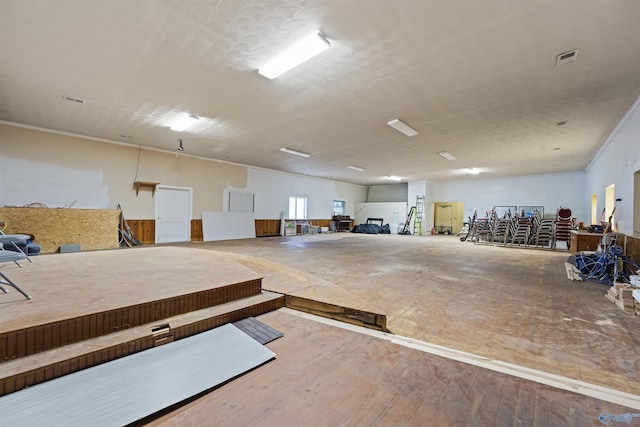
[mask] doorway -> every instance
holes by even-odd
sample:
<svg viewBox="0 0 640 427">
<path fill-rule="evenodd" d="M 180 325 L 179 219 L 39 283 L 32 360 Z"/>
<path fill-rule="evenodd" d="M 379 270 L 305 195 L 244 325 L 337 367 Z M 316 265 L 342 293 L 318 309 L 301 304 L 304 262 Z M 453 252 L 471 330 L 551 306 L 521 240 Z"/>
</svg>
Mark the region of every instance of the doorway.
<svg viewBox="0 0 640 427">
<path fill-rule="evenodd" d="M 464 202 L 434 202 L 434 227 L 437 234 L 458 234 L 463 225 Z"/>
<path fill-rule="evenodd" d="M 605 188 L 605 215 L 603 221 L 605 223 L 610 223 L 614 230 L 615 228 L 615 209 L 614 211 L 615 205 L 615 185 L 611 183 L 611 185 Z"/>
<path fill-rule="evenodd" d="M 190 224 L 192 208 L 192 189 L 187 187 L 181 187 L 158 185 L 156 189 L 155 212 L 155 243 L 181 242 L 190 241 Z"/>
</svg>

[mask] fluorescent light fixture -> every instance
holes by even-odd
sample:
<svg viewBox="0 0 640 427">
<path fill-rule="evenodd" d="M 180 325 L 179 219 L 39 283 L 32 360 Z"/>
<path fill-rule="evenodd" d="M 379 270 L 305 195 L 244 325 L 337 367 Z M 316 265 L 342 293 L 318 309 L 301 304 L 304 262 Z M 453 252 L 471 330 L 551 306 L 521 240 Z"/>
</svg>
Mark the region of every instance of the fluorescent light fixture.
<svg viewBox="0 0 640 427">
<path fill-rule="evenodd" d="M 387 124 L 392 127 L 399 131 L 407 136 L 414 136 L 418 134 L 418 132 L 414 129 L 405 123 L 398 119 L 393 119 L 389 121 L 388 120 Z"/>
<path fill-rule="evenodd" d="M 291 154 L 307 158 L 312 156 L 310 154 L 294 150 L 284 147 L 280 149 L 280 151 Z"/>
<path fill-rule="evenodd" d="M 365 169 L 357 166 L 352 165 L 348 165 L 347 168 L 352 170 L 361 172 L 365 171 Z"/>
<path fill-rule="evenodd" d="M 198 122 L 199 117 L 191 114 L 184 114 L 171 125 L 169 129 L 176 131 L 182 131 L 194 124 Z"/>
<path fill-rule="evenodd" d="M 455 171 L 456 173 L 461 174 L 468 174 L 477 175 L 481 173 L 481 172 L 485 172 L 489 170 L 485 168 L 466 168 L 464 169 L 459 169 Z"/>
<path fill-rule="evenodd" d="M 391 175 L 389 176 L 382 177 L 385 179 L 396 181 L 400 181 L 403 179 L 400 177 Z"/>
<path fill-rule="evenodd" d="M 447 160 L 454 160 L 456 159 L 451 153 L 444 151 L 440 152 L 436 153 Z"/>
<path fill-rule="evenodd" d="M 322 52 L 330 47 L 330 43 L 319 31 L 309 36 L 308 36 L 292 46 L 284 52 L 261 67 L 258 72 L 266 78 L 273 79 Z"/>
</svg>

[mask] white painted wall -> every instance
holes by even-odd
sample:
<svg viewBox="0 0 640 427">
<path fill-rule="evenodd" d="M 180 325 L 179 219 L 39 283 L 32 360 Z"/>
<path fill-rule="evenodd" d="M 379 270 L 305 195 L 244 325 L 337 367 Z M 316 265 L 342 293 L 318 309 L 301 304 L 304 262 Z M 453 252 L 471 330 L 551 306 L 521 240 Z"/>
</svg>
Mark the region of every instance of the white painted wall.
<svg viewBox="0 0 640 427">
<path fill-rule="evenodd" d="M 9 125 L 0 123 L 0 206 L 9 205 L 21 206 L 30 203 L 43 203 L 52 208 L 65 206 L 76 200 L 75 208 L 113 209 L 120 203 L 127 219 L 151 219 L 155 217 L 155 203 L 150 190 L 142 188 L 137 196 L 133 183 L 137 180 L 193 188 L 193 218 L 200 218 L 203 211 L 228 211 L 229 191 L 255 194 L 255 217 L 259 219 L 279 219 L 281 211 L 288 211 L 288 196 L 306 196 L 308 200 L 308 214 L 309 218 L 328 219 L 332 217 L 333 199 L 346 201 L 346 214 L 354 215 L 355 203 L 366 202 L 367 186 L 348 184 L 193 157 L 183 154 L 178 157 L 173 153 L 142 149 L 132 146 L 93 140 L 79 136 Z"/>
<path fill-rule="evenodd" d="M 397 184 L 391 184 L 383 185 L 369 186 L 368 191 L 367 202 L 407 202 L 407 183 L 401 183 Z"/>
<path fill-rule="evenodd" d="M 409 207 L 415 205 L 418 196 L 425 196 L 423 217 L 422 234 L 429 234 L 434 224 L 434 214 L 433 183 L 425 180 L 413 181 L 408 183 L 408 203 Z"/>
<path fill-rule="evenodd" d="M 330 219 L 333 212 L 333 200 L 339 200 L 346 201 L 345 214 L 353 217 L 355 209 L 355 204 L 366 200 L 367 186 L 347 184 L 249 167 L 248 172 L 247 186 L 241 190 L 245 192 L 251 192 L 255 194 L 255 214 L 258 219 L 279 219 L 281 212 L 288 212 L 289 196 L 307 197 L 307 217 L 314 219 Z M 228 191 L 240 190 L 230 187 L 226 189 L 225 203 L 228 203 Z"/>
<path fill-rule="evenodd" d="M 634 189 L 634 173 L 640 170 L 640 96 L 631 107 L 607 140 L 601 149 L 592 161 L 586 171 L 586 183 L 584 199 L 585 207 L 590 207 L 592 194 L 597 195 L 598 203 L 598 212 L 603 211 L 605 200 L 605 188 L 611 184 L 615 184 L 615 198 L 623 199 L 617 206 L 614 229 L 619 232 L 629 235 L 634 235 L 633 225 Z"/>
<path fill-rule="evenodd" d="M 640 97 L 629 110 L 585 172 L 492 179 L 475 179 L 437 183 L 423 181 L 367 187 L 188 157 L 176 158 L 174 154 L 143 150 L 133 147 L 94 141 L 86 138 L 0 124 L 0 205 L 18 205 L 39 202 L 55 207 L 65 206 L 75 200 L 77 208 L 115 208 L 115 204 L 122 203 L 127 219 L 154 218 L 154 201 L 147 190 L 136 195 L 132 185 L 135 179 L 194 188 L 194 218 L 199 218 L 202 211 L 228 211 L 229 190 L 255 194 L 256 218 L 279 219 L 281 211 L 288 211 L 288 196 L 304 196 L 308 198 L 308 217 L 313 218 L 330 218 L 334 200 L 346 200 L 346 214 L 355 217 L 355 204 L 370 201 L 415 203 L 415 195 L 426 194 L 424 230 L 429 230 L 433 223 L 433 202 L 464 201 L 466 218 L 475 209 L 482 213 L 496 205 L 544 205 L 546 214 L 553 214 L 559 206 L 570 207 L 574 216 L 586 224 L 590 224 L 591 194 L 598 196 L 598 213 L 603 209 L 605 187 L 615 183 L 617 198 L 621 198 L 616 215 L 616 230 L 626 234 L 633 235 L 634 172 L 640 171 Z"/>
<path fill-rule="evenodd" d="M 375 202 L 371 203 L 357 203 L 354 218 L 354 224 L 366 224 L 368 218 L 383 218 L 383 224 L 389 224 L 391 234 L 397 234 L 399 226 L 403 226 L 406 222 L 408 211 L 407 203 L 403 202 Z"/>
<path fill-rule="evenodd" d="M 570 208 L 574 217 L 589 224 L 589 211 L 585 204 L 585 172 L 573 173 L 525 176 L 494 179 L 473 179 L 438 183 L 434 183 L 434 192 L 433 196 L 435 202 L 464 202 L 465 209 L 464 213 L 465 219 L 473 214 L 473 209 L 477 209 L 479 215 L 484 216 L 484 212 L 489 210 L 496 206 L 544 206 L 545 215 L 555 215 L 556 210 L 561 206 Z"/>
</svg>

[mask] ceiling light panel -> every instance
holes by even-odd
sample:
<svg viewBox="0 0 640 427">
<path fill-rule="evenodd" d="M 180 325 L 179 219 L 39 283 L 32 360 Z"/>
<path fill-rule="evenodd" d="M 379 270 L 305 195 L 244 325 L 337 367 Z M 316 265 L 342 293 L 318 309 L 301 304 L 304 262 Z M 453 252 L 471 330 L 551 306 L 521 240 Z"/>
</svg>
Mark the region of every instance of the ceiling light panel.
<svg viewBox="0 0 640 427">
<path fill-rule="evenodd" d="M 308 36 L 292 46 L 280 55 L 267 63 L 257 71 L 262 75 L 270 79 L 273 79 L 317 55 L 330 47 L 330 43 L 319 31 L 309 36 Z"/>
<path fill-rule="evenodd" d="M 347 166 L 347 168 L 352 170 L 361 172 L 365 171 L 365 169 L 354 165 L 351 165 Z"/>
<path fill-rule="evenodd" d="M 388 120 L 387 124 L 395 129 L 399 131 L 407 136 L 414 136 L 418 134 L 418 132 L 414 129 L 405 123 L 398 119 L 393 119 L 389 121 Z"/>
<path fill-rule="evenodd" d="M 438 156 L 439 155 L 444 158 L 448 160 L 454 160 L 457 158 L 450 153 L 445 151 L 441 151 L 443 152 L 438 152 Z"/>
<path fill-rule="evenodd" d="M 307 158 L 312 156 L 310 154 L 295 150 L 284 147 L 279 150 L 281 151 L 290 154 L 296 155 L 298 156 Z"/>
<path fill-rule="evenodd" d="M 180 132 L 193 125 L 199 121 L 199 117 L 191 114 L 183 114 L 178 118 L 170 125 L 170 129 L 176 131 Z"/>
</svg>

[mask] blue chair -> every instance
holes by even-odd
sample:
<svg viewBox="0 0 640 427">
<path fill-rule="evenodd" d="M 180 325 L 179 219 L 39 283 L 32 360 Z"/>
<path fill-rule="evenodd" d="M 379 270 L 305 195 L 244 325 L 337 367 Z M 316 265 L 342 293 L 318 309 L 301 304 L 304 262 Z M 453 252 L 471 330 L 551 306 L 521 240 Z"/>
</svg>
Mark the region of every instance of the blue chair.
<svg viewBox="0 0 640 427">
<path fill-rule="evenodd" d="M 0 263 L 10 262 L 14 262 L 18 267 L 22 267 L 18 261 L 23 260 L 28 258 L 26 254 L 22 252 L 13 251 L 9 250 L 5 250 L 1 242 L 0 245 Z M 25 292 L 2 272 L 0 270 L 0 289 L 4 294 L 9 293 L 8 292 L 3 285 L 10 286 L 17 290 L 20 293 L 28 300 L 32 298 L 30 295 Z"/>
<path fill-rule="evenodd" d="M 41 249 L 40 245 L 33 242 L 33 236 L 26 234 L 6 234 L 0 231 L 0 243 L 4 244 L 6 250 L 13 250 L 22 252 L 28 257 L 38 255 Z M 30 262 L 32 261 L 28 258 L 27 258 Z"/>
</svg>

